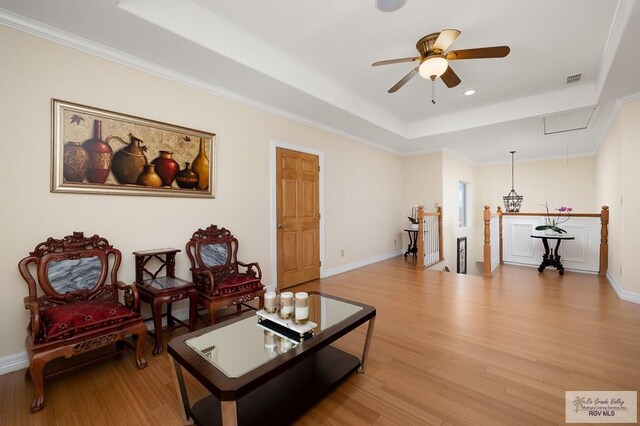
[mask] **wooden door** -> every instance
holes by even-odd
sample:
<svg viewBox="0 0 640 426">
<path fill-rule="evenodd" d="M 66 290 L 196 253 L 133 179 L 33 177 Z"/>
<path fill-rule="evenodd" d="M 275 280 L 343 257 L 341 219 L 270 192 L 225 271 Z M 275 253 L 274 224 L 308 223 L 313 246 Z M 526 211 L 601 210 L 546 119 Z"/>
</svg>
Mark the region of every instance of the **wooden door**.
<svg viewBox="0 0 640 426">
<path fill-rule="evenodd" d="M 276 148 L 276 179 L 277 257 L 277 284 L 279 288 L 286 288 L 304 282 L 319 278 L 320 274 L 319 235 L 319 156 L 281 148 Z"/>
</svg>

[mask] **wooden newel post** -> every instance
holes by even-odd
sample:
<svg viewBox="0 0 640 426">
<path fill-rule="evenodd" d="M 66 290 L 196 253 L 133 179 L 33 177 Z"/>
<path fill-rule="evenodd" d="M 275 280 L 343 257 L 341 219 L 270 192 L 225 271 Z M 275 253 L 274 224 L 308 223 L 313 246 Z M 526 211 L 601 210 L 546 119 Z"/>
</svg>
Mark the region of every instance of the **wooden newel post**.
<svg viewBox="0 0 640 426">
<path fill-rule="evenodd" d="M 484 229 L 483 271 L 483 275 L 490 277 L 491 275 L 491 248 L 490 225 L 490 217 L 491 219 L 490 206 L 485 204 L 483 213 Z"/>
<path fill-rule="evenodd" d="M 441 206 L 437 206 L 438 222 L 438 241 L 439 247 L 438 245 L 439 255 L 439 261 L 441 262 L 445 260 L 444 254 L 443 235 L 443 211 Z"/>
<path fill-rule="evenodd" d="M 499 224 L 499 261 L 501 265 L 503 262 L 503 235 L 502 220 L 502 216 L 503 214 L 501 206 L 497 206 L 497 212 Z"/>
<path fill-rule="evenodd" d="M 424 206 L 420 205 L 418 208 L 417 218 L 418 222 L 417 245 L 417 259 L 416 268 L 424 268 L 424 233 Z"/>
<path fill-rule="evenodd" d="M 606 275 L 608 268 L 608 235 L 609 213 L 609 206 L 602 206 L 601 211 L 601 230 L 600 253 L 600 258 L 599 275 Z"/>
</svg>

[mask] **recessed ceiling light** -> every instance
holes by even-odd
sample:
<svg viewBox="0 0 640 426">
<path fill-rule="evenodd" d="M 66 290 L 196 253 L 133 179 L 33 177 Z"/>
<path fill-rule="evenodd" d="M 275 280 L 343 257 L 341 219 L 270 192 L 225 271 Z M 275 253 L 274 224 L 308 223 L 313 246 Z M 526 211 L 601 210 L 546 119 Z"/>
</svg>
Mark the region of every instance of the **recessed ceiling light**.
<svg viewBox="0 0 640 426">
<path fill-rule="evenodd" d="M 466 90 L 464 93 L 465 96 L 469 96 L 475 94 L 476 92 L 476 90 L 474 89 L 468 89 L 470 90 Z"/>
<path fill-rule="evenodd" d="M 376 7 L 380 10 L 384 12 L 391 12 L 395 11 L 399 9 L 405 4 L 405 0 L 376 0 Z"/>
</svg>

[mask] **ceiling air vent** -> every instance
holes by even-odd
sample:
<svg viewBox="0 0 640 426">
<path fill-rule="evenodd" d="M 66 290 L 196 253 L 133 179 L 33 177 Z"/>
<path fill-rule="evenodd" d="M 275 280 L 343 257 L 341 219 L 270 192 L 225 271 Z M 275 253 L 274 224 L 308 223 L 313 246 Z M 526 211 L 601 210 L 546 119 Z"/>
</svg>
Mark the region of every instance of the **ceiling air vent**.
<svg viewBox="0 0 640 426">
<path fill-rule="evenodd" d="M 575 74 L 573 75 L 567 76 L 566 81 L 567 84 L 574 83 L 576 83 L 580 81 L 582 75 L 580 72 L 579 74 Z"/>
</svg>

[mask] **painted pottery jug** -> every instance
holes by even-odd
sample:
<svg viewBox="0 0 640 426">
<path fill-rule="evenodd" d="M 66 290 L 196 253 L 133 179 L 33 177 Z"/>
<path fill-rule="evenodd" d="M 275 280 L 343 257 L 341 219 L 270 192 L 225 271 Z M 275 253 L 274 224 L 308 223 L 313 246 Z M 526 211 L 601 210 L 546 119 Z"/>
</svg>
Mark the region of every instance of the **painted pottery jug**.
<svg viewBox="0 0 640 426">
<path fill-rule="evenodd" d="M 185 162 L 185 168 L 177 173 L 175 179 L 177 184 L 180 188 L 187 189 L 191 189 L 195 188 L 198 184 L 199 179 L 197 173 L 193 172 L 190 168 L 190 162 Z"/>
<path fill-rule="evenodd" d="M 196 187 L 200 190 L 204 190 L 208 189 L 209 185 L 209 160 L 206 154 L 205 147 L 205 142 L 204 138 L 200 138 L 199 153 L 194 160 L 192 165 L 192 169 L 198 176 L 198 183 Z"/>
<path fill-rule="evenodd" d="M 139 176 L 142 174 L 144 167 L 148 163 L 146 155 L 144 153 L 148 148 L 142 144 L 143 141 L 130 133 L 130 142 L 128 143 L 118 136 L 108 136 L 107 143 L 114 138 L 128 145 L 116 152 L 113 157 L 112 171 L 117 180 L 121 184 L 136 184 Z"/>
<path fill-rule="evenodd" d="M 151 187 L 162 187 L 162 180 L 160 176 L 155 172 L 155 165 L 151 164 L 145 164 L 143 170 L 143 171 L 140 175 L 137 180 L 137 184 L 139 185 Z"/>
<path fill-rule="evenodd" d="M 69 142 L 64 145 L 63 164 L 63 176 L 65 181 L 70 182 L 83 182 L 87 174 L 87 170 L 89 159 L 89 155 L 79 142 Z"/>
<path fill-rule="evenodd" d="M 179 165 L 173 158 L 173 153 L 170 151 L 160 151 L 159 153 L 160 155 L 151 162 L 155 165 L 156 173 L 162 178 L 163 186 L 171 186 L 172 183 L 176 175 L 180 169 Z"/>
<path fill-rule="evenodd" d="M 89 158 L 87 172 L 87 180 L 92 183 L 96 183 L 103 184 L 108 178 L 112 163 L 113 151 L 109 144 L 102 140 L 102 122 L 99 120 L 94 120 L 94 133 L 93 138 L 84 142 L 83 146 L 87 153 Z"/>
</svg>

